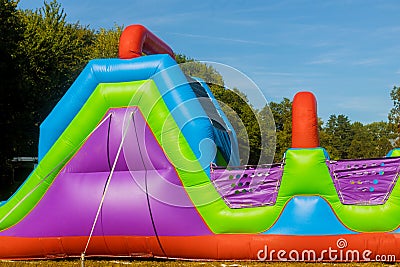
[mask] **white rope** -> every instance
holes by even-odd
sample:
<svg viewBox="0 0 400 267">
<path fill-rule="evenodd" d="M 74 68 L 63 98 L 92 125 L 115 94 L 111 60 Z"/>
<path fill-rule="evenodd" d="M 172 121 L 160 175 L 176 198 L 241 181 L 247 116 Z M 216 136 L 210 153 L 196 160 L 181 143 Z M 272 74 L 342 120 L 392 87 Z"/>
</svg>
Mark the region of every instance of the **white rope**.
<svg viewBox="0 0 400 267">
<path fill-rule="evenodd" d="M 10 210 L 0 221 L 0 224 L 5 220 L 7 219 L 9 215 L 13 213 L 33 192 L 38 189 L 40 185 L 55 171 L 63 164 L 65 164 L 65 162 L 72 154 L 76 152 L 74 148 L 70 153 L 69 153 L 45 176 L 40 180 L 36 186 L 17 202 L 17 204 L 12 208 Z M 111 116 L 111 113 L 99 123 L 94 130 L 91 131 L 85 138 L 85 139 L 80 142 L 75 148 L 80 147 L 90 136 L 93 133 Z"/>
<path fill-rule="evenodd" d="M 111 170 L 109 175 L 107 179 L 106 185 L 100 202 L 97 211 L 87 242 L 84 250 L 81 255 L 81 263 L 83 267 L 84 265 L 84 258 L 86 254 L 89 245 L 96 225 L 103 205 L 105 198 L 107 192 L 111 181 L 112 176 L 113 176 L 116 165 L 120 154 L 122 150 L 123 145 L 127 132 L 130 122 L 131 124 L 131 119 L 129 119 L 123 132 L 123 134 L 117 153 Z M 133 118 L 133 111 L 129 116 Z"/>
</svg>

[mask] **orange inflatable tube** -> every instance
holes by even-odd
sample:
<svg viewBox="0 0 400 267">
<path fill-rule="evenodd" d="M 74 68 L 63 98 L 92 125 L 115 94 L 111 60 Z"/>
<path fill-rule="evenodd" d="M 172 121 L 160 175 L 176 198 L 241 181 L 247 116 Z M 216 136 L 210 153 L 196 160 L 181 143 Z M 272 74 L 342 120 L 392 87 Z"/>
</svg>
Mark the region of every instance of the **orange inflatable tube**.
<svg viewBox="0 0 400 267">
<path fill-rule="evenodd" d="M 317 112 L 317 105 L 315 96 L 310 92 L 300 92 L 295 95 L 292 106 L 292 148 L 313 148 L 319 146 L 318 123 Z"/>
<path fill-rule="evenodd" d="M 172 49 L 163 41 L 151 32 L 145 27 L 141 25 L 131 25 L 126 27 L 122 33 L 120 38 L 119 51 L 119 59 L 128 59 L 142 56 L 144 54 L 168 54 L 174 59 L 174 54 Z"/>
</svg>

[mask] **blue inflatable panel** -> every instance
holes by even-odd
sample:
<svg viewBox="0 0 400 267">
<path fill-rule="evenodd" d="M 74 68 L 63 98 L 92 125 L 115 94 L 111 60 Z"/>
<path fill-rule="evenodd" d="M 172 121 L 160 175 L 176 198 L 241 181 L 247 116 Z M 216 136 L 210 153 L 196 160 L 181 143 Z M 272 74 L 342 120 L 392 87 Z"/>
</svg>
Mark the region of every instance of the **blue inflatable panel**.
<svg viewBox="0 0 400 267">
<path fill-rule="evenodd" d="M 209 166 L 215 156 L 215 148 L 213 143 L 206 140 L 212 140 L 213 136 L 212 125 L 181 70 L 175 61 L 169 55 L 152 55 L 133 59 L 109 59 L 93 60 L 89 62 L 77 79 L 41 125 L 40 127 L 39 150 L 39 160 L 43 158 L 51 147 L 76 115 L 90 96 L 99 83 L 111 83 L 153 79 L 157 86 L 165 102 L 171 113 L 202 166 L 203 169 L 209 172 Z"/>
<path fill-rule="evenodd" d="M 393 148 L 395 149 L 391 149 L 387 154 L 385 157 L 396 157 L 400 155 L 400 148 Z"/>
<path fill-rule="evenodd" d="M 230 136 L 229 137 L 231 144 L 223 144 L 226 150 L 230 150 L 229 153 L 231 156 L 230 161 L 230 165 L 235 166 L 239 166 L 240 164 L 240 158 L 238 146 L 237 136 L 235 131 L 229 120 L 226 116 L 224 112 L 222 110 L 218 102 L 215 98 L 213 94 L 205 81 L 199 78 L 195 77 L 193 77 L 195 80 L 199 82 L 206 91 L 208 95 L 216 109 L 219 115 L 222 119 L 230 132 Z"/>
<path fill-rule="evenodd" d="M 331 235 L 352 234 L 356 234 L 357 232 L 352 231 L 347 228 L 339 221 L 326 201 L 322 198 L 318 196 L 296 196 L 291 199 L 284 209 L 281 215 L 275 224 L 270 229 L 262 234 L 295 235 Z"/>
<path fill-rule="evenodd" d="M 158 71 L 158 66 L 160 63 L 160 57 L 171 57 L 164 55 L 151 56 L 136 58 L 131 60 L 109 59 L 99 59 L 90 61 L 65 94 L 40 126 L 39 147 L 38 160 L 40 161 L 59 137 L 82 107 L 99 83 L 104 83 L 123 82 L 139 80 L 146 80 Z"/>
<path fill-rule="evenodd" d="M 210 163 L 215 159 L 216 150 L 214 142 L 212 141 L 214 136 L 212 126 L 210 120 L 201 105 L 182 71 L 179 66 L 175 61 L 169 57 L 161 61 L 158 67 L 158 72 L 151 77 L 156 84 L 165 102 L 171 113 L 190 145 L 203 169 L 209 173 L 209 169 Z"/>
</svg>

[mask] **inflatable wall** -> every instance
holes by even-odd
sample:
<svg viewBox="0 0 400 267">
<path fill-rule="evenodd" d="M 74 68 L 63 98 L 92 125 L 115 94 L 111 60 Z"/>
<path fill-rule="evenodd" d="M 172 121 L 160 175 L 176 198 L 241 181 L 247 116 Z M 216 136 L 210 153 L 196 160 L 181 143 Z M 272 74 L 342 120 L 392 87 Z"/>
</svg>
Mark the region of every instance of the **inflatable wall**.
<svg viewBox="0 0 400 267">
<path fill-rule="evenodd" d="M 174 60 L 172 49 L 141 25 L 128 26 L 121 36 L 120 59 L 93 60 L 86 67 L 40 127 L 39 164 L 16 193 L 9 200 L 0 203 L 0 259 L 28 259 L 91 256 L 118 256 L 226 260 L 360 261 L 395 261 L 399 259 L 400 189 L 397 180 L 400 162 L 398 149 L 380 159 L 331 161 L 325 150 L 319 147 L 315 97 L 309 91 L 296 94 L 293 106 L 293 147 L 286 152 L 284 162 L 267 166 L 239 166 L 238 150 L 235 132 L 205 82 L 185 76 Z"/>
</svg>

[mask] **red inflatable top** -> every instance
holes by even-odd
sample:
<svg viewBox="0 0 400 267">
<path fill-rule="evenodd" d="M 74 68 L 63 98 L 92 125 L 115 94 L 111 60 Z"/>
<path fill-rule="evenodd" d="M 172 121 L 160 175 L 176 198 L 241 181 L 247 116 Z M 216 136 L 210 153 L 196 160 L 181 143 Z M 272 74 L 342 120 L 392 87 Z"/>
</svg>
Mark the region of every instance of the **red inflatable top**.
<svg viewBox="0 0 400 267">
<path fill-rule="evenodd" d="M 300 92 L 295 95 L 292 106 L 292 148 L 313 148 L 319 146 L 318 121 L 317 116 L 317 104 L 315 96 L 310 92 Z"/>
<path fill-rule="evenodd" d="M 169 54 L 172 58 L 176 58 L 174 56 L 173 50 L 164 42 L 142 25 L 131 25 L 126 27 L 122 33 L 120 38 L 119 49 L 119 58 L 124 59 L 128 59 L 142 56 L 144 54 Z"/>
</svg>

